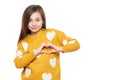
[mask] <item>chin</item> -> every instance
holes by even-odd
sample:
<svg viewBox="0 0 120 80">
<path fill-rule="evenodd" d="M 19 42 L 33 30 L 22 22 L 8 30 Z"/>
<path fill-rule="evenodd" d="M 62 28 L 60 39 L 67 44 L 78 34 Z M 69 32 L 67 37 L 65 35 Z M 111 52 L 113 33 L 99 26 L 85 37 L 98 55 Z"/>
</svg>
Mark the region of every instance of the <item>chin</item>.
<svg viewBox="0 0 120 80">
<path fill-rule="evenodd" d="M 40 30 L 30 30 L 34 33 L 35 33 L 39 31 Z"/>
</svg>

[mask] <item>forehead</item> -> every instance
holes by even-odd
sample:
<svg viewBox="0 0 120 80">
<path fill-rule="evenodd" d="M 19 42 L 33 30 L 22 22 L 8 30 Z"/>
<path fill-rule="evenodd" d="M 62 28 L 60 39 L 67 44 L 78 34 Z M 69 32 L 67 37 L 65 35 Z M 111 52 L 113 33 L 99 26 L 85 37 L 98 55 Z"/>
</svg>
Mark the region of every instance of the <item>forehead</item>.
<svg viewBox="0 0 120 80">
<path fill-rule="evenodd" d="M 40 12 L 36 11 L 37 12 L 33 12 L 30 17 L 32 19 L 37 18 L 41 18 L 41 16 Z"/>
</svg>

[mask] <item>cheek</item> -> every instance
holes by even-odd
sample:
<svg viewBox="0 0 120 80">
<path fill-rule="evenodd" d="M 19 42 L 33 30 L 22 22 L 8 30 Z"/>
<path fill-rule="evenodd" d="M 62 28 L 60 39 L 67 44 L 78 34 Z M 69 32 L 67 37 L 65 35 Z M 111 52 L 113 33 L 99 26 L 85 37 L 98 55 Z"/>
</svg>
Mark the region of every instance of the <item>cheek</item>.
<svg viewBox="0 0 120 80">
<path fill-rule="evenodd" d="M 28 24 L 28 29 L 30 29 L 30 24 Z"/>
<path fill-rule="evenodd" d="M 38 25 L 41 26 L 42 26 L 42 22 L 39 22 Z"/>
<path fill-rule="evenodd" d="M 32 26 L 31 25 L 30 21 L 28 24 L 28 27 Z"/>
</svg>

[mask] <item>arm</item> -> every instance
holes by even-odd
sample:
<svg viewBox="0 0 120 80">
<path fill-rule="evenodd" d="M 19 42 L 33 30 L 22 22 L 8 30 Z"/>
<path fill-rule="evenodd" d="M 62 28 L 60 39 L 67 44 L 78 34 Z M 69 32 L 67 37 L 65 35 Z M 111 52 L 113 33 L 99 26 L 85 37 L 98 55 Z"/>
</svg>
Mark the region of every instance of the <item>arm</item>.
<svg viewBox="0 0 120 80">
<path fill-rule="evenodd" d="M 70 37 L 66 36 L 66 33 L 65 35 L 62 31 L 59 36 L 59 41 L 62 46 L 61 46 L 63 50 L 62 52 L 65 53 L 66 52 L 70 52 L 78 50 L 80 47 L 80 45 L 78 41 L 77 40 Z"/>
<path fill-rule="evenodd" d="M 17 49 L 16 54 L 16 58 L 15 56 L 14 62 L 17 68 L 21 68 L 25 67 L 32 62 L 35 58 L 36 57 L 33 51 L 29 52 L 24 50 L 23 45 L 22 47 L 22 43 L 19 43 Z"/>
<path fill-rule="evenodd" d="M 57 53 L 55 52 L 61 52 L 65 53 L 66 52 L 70 52 L 78 50 L 80 47 L 80 45 L 78 41 L 77 40 L 67 36 L 62 32 L 57 30 L 53 30 L 56 32 L 56 37 L 54 41 L 56 41 L 56 43 L 55 44 L 49 43 L 47 43 L 48 47 L 51 47 L 51 51 L 48 53 L 55 53 L 53 52 Z"/>
<path fill-rule="evenodd" d="M 44 53 L 44 51 L 42 49 L 47 45 L 44 43 L 42 43 L 37 50 L 34 50 L 30 52 L 27 51 L 28 44 L 27 43 L 24 47 L 23 43 L 19 43 L 18 46 L 18 48 L 16 54 L 16 59 L 15 57 L 14 62 L 17 68 L 21 68 L 25 67 L 31 63 L 38 55 Z"/>
</svg>

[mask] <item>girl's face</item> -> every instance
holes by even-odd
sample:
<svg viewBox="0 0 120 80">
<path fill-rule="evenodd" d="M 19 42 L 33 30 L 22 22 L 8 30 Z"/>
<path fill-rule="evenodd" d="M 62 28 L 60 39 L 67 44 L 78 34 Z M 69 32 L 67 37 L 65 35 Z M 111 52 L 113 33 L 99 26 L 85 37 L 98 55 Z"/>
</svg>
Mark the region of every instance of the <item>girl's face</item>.
<svg viewBox="0 0 120 80">
<path fill-rule="evenodd" d="M 42 18 L 40 12 L 37 12 L 37 11 L 33 13 L 30 17 L 29 23 L 28 24 L 28 28 L 31 32 L 31 35 L 33 35 L 39 31 L 42 27 L 42 22 L 43 24 Z"/>
</svg>

